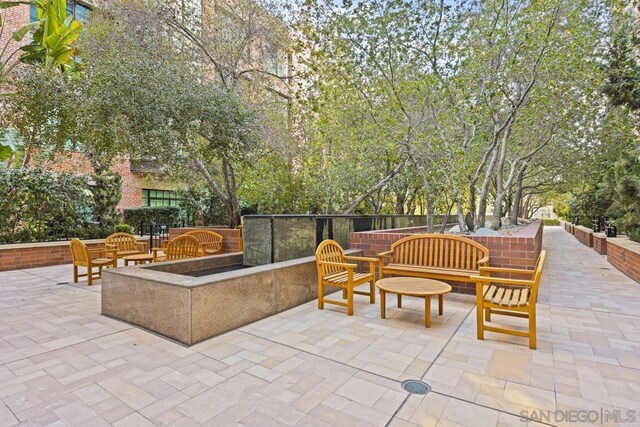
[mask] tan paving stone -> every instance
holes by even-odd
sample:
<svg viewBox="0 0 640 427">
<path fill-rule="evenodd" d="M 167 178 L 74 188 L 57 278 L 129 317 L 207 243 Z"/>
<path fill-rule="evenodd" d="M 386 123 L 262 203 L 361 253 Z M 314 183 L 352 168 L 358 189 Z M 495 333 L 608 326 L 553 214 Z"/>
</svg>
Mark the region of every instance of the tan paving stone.
<svg viewBox="0 0 640 427">
<path fill-rule="evenodd" d="M 200 425 L 386 425 L 481 425 L 512 426 L 527 425 L 518 414 L 595 408 L 640 409 L 640 286 L 609 266 L 605 260 L 560 229 L 546 228 L 544 246 L 549 251 L 548 266 L 543 276 L 538 307 L 539 349 L 531 352 L 524 339 L 488 333 L 485 341 L 475 340 L 474 298 L 463 295 L 447 295 L 444 316 L 435 316 L 431 329 L 423 328 L 423 308 L 420 300 L 408 298 L 401 310 L 390 301 L 387 320 L 379 319 L 379 305 L 370 305 L 365 298 L 356 297 L 356 314 L 350 317 L 334 306 L 319 312 L 314 301 L 187 348 L 131 326 L 100 315 L 100 285 L 54 285 L 70 279 L 70 266 L 44 268 L 26 272 L 0 272 L 0 424 L 63 425 Z M 436 391 L 425 396 L 408 396 L 400 387 L 399 380 L 424 378 Z M 506 323 L 523 326 L 522 320 L 500 319 Z"/>
</svg>

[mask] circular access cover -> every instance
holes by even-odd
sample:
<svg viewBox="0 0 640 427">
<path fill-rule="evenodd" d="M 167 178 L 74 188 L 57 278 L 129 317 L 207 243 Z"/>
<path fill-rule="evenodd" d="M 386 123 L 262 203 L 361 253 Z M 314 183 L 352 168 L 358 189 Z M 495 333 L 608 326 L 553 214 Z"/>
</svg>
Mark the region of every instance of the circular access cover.
<svg viewBox="0 0 640 427">
<path fill-rule="evenodd" d="M 425 395 L 431 391 L 431 387 L 426 383 L 422 381 L 418 380 L 407 380 L 403 381 L 401 385 L 404 390 L 412 394 Z"/>
</svg>

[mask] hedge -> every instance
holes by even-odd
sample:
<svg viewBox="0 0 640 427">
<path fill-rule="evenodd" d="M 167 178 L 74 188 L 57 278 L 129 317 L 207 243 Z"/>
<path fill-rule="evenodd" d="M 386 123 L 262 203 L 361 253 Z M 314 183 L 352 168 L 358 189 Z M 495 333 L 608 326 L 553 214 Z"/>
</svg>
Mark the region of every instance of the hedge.
<svg viewBox="0 0 640 427">
<path fill-rule="evenodd" d="M 130 224 L 135 227 L 137 227 L 141 224 L 149 225 L 154 224 L 159 224 L 168 225 L 177 224 L 181 218 L 181 212 L 179 207 L 142 207 L 140 208 L 130 208 L 124 210 L 124 217 L 125 223 Z"/>
<path fill-rule="evenodd" d="M 74 237 L 85 238 L 102 237 L 103 233 L 111 230 L 101 230 L 92 223 L 92 210 L 94 205 L 87 178 L 71 173 L 55 172 L 38 168 L 10 168 L 0 167 L 0 238 L 0 243 L 9 243 L 58 240 Z"/>
</svg>

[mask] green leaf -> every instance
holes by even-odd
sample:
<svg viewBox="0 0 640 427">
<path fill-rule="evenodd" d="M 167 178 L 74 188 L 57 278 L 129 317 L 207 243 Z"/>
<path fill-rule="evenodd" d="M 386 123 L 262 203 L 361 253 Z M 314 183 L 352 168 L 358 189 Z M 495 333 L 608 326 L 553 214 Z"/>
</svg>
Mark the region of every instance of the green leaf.
<svg viewBox="0 0 640 427">
<path fill-rule="evenodd" d="M 13 33 L 12 36 L 13 40 L 17 41 L 18 42 L 22 41 L 27 34 L 33 30 L 39 27 L 40 23 L 38 22 L 34 22 L 32 23 L 24 26 L 18 30 Z"/>
</svg>

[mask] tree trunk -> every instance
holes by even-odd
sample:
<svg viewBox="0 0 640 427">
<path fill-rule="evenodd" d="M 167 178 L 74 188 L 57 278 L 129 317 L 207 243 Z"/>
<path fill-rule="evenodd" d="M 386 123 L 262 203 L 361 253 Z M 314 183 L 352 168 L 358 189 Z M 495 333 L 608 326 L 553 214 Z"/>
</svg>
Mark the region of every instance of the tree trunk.
<svg viewBox="0 0 640 427">
<path fill-rule="evenodd" d="M 497 144 L 493 150 L 490 162 L 487 168 L 486 173 L 481 190 L 479 197 L 478 210 L 474 226 L 474 232 L 485 226 L 486 215 L 487 205 L 487 196 L 489 192 L 489 186 L 491 182 L 493 173 L 497 159 L 498 155 L 498 151 L 499 146 Z"/>
<path fill-rule="evenodd" d="M 433 233 L 434 229 L 435 204 L 432 197 L 427 197 L 427 232 L 429 233 Z"/>
<path fill-rule="evenodd" d="M 521 206 L 523 186 L 524 173 L 526 169 L 526 165 L 525 167 L 521 168 L 517 176 L 515 186 L 511 212 L 510 219 L 512 225 L 517 225 Z"/>
<path fill-rule="evenodd" d="M 469 189 L 469 199 L 470 211 L 471 213 L 474 217 L 475 218 L 477 214 L 476 197 L 476 191 L 475 184 L 470 184 Z M 468 231 L 474 231 L 475 226 L 474 229 Z"/>
<path fill-rule="evenodd" d="M 402 192 L 398 191 L 396 193 L 396 202 L 395 206 L 396 214 L 400 215 L 404 215 L 405 211 L 404 206 L 405 208 L 406 195 L 407 194 Z"/>
<path fill-rule="evenodd" d="M 238 227 L 241 223 L 241 210 L 235 198 L 231 198 L 225 203 L 227 210 L 228 220 L 228 224 L 229 228 L 234 229 Z"/>
<path fill-rule="evenodd" d="M 404 164 L 404 161 L 399 163 L 388 173 L 375 185 L 369 189 L 355 200 L 343 213 L 344 215 L 348 215 L 353 213 L 360 203 L 369 197 L 375 192 L 382 188 L 394 177 L 400 172 Z"/>
<path fill-rule="evenodd" d="M 459 228 L 461 233 L 462 233 L 468 230 L 467 229 L 465 222 L 465 218 L 462 204 L 459 200 L 456 200 L 457 218 Z"/>
</svg>

